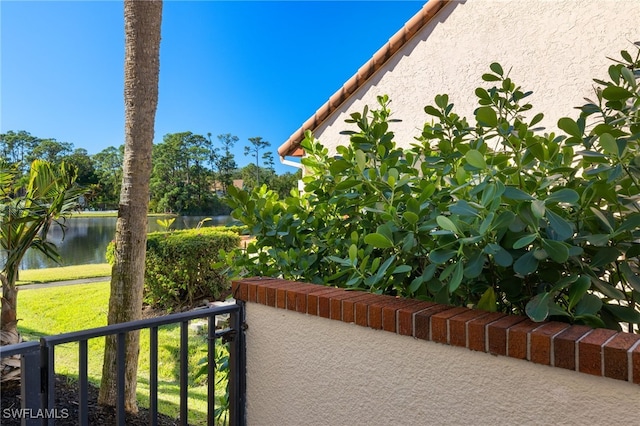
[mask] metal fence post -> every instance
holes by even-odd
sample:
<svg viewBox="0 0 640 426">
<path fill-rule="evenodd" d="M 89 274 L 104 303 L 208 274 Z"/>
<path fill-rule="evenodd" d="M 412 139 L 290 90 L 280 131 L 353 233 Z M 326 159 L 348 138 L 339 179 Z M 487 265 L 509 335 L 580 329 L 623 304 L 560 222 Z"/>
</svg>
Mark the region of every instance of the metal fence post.
<svg viewBox="0 0 640 426">
<path fill-rule="evenodd" d="M 41 390 L 40 351 L 38 346 L 37 350 L 24 352 L 21 356 L 21 396 L 22 404 L 21 408 L 26 409 L 37 410 L 42 407 L 40 398 Z M 41 424 L 41 420 L 30 417 L 23 417 L 21 420 L 21 426 L 33 426 Z"/>
<path fill-rule="evenodd" d="M 0 346 L 0 359 L 14 357 L 19 357 L 20 371 L 20 407 L 4 407 L 0 419 L 0 424 L 2 423 L 1 418 L 6 418 L 19 417 L 22 426 L 28 426 L 37 425 L 41 423 L 40 419 L 32 418 L 29 414 L 36 411 L 42 407 L 40 396 L 42 391 L 42 381 L 40 361 L 40 346 L 38 342 L 22 342 L 15 344 Z"/>
<path fill-rule="evenodd" d="M 246 425 L 246 412 L 245 399 L 246 377 L 246 364 L 245 327 L 245 312 L 244 302 L 240 301 L 235 301 L 240 309 L 230 314 L 230 328 L 236 331 L 232 341 L 229 346 L 229 394 L 230 398 L 229 417 L 229 424 L 235 426 L 242 426 Z"/>
<path fill-rule="evenodd" d="M 41 407 L 45 412 L 55 408 L 55 350 L 54 345 L 50 345 L 47 341 L 46 337 L 40 337 L 40 371 L 41 377 Z M 43 423 L 51 426 L 55 424 L 55 419 L 52 417 L 44 416 Z"/>
</svg>

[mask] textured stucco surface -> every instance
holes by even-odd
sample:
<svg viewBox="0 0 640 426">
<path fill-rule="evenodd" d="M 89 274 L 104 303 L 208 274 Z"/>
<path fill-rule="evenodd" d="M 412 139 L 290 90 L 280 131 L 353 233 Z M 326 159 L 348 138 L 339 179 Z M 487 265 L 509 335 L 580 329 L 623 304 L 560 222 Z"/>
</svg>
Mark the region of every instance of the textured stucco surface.
<svg viewBox="0 0 640 426">
<path fill-rule="evenodd" d="M 346 145 L 349 137 L 338 134 L 344 129 L 356 130 L 344 121 L 351 113 L 362 111 L 364 105 L 377 106 L 376 95 L 390 95 L 393 117 L 404 121 L 392 124 L 398 145 L 408 146 L 421 131 L 424 122 L 431 119 L 423 111 L 424 105 L 433 104 L 435 95 L 446 93 L 455 105 L 454 111 L 472 121 L 472 114 L 477 105 L 474 88 L 489 84 L 481 81 L 481 75 L 489 70 L 490 63 L 498 61 L 506 71 L 511 69 L 510 77 L 526 91 L 531 90 L 535 93 L 528 98 L 533 107 L 532 114 L 543 112 L 546 119 L 540 124 L 555 132 L 557 120 L 565 115 L 577 118 L 579 112 L 573 108 L 584 103 L 584 97 L 593 97 L 593 78 L 606 78 L 610 62 L 607 57 L 619 58 L 620 50 L 635 51 L 632 42 L 640 40 L 640 0 L 469 0 L 451 2 L 376 74 L 313 133 L 331 151 L 338 145 Z"/>
<path fill-rule="evenodd" d="M 629 383 L 531 363 L 506 357 L 491 355 L 322 318 L 247 302 L 247 417 L 249 425 L 485 425 L 624 425 L 638 424 L 639 387 Z"/>
</svg>

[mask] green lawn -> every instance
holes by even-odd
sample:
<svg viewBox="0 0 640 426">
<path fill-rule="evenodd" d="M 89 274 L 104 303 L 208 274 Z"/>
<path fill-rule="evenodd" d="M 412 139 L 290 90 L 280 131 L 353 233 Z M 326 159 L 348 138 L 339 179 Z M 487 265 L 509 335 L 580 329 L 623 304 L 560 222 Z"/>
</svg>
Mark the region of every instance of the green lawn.
<svg viewBox="0 0 640 426">
<path fill-rule="evenodd" d="M 108 211 L 87 211 L 75 212 L 70 216 L 75 218 L 82 217 L 117 217 L 118 212 L 115 210 L 110 210 Z M 148 213 L 147 216 L 150 217 L 175 217 L 175 214 L 161 213 Z"/>
<path fill-rule="evenodd" d="M 111 276 L 111 266 L 106 262 L 101 264 L 91 264 L 49 268 L 23 270 L 19 272 L 19 278 L 17 285 L 32 283 L 43 283 L 59 281 Z"/>
<path fill-rule="evenodd" d="M 20 291 L 18 303 L 19 328 L 25 340 L 36 340 L 43 335 L 51 335 L 102 326 L 106 325 L 107 310 L 109 293 L 109 282 L 56 287 Z M 179 412 L 179 382 L 178 371 L 179 325 L 161 327 L 159 334 L 158 374 L 159 378 L 159 411 L 176 418 Z M 198 362 L 206 356 L 206 335 L 200 335 L 190 331 L 189 342 L 190 383 L 189 416 L 189 424 L 206 424 L 207 392 L 205 377 L 195 378 L 195 374 L 201 367 Z M 142 331 L 141 338 L 138 384 L 138 399 L 141 406 L 148 406 L 149 380 L 149 331 Z M 56 347 L 56 372 L 77 378 L 78 364 L 77 344 L 66 344 Z M 89 379 L 94 385 L 99 385 L 104 347 L 104 338 L 89 340 L 89 360 L 88 371 Z M 224 394 L 224 385 L 218 385 L 216 396 Z"/>
</svg>

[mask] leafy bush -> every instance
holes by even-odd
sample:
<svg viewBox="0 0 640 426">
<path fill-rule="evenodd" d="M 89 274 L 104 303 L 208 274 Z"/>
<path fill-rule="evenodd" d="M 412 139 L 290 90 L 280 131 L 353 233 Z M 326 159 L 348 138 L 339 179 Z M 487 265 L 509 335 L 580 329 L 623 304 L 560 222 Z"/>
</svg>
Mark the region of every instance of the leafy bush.
<svg viewBox="0 0 640 426">
<path fill-rule="evenodd" d="M 245 226 L 227 226 L 223 228 L 222 227 L 218 227 L 219 230 L 223 230 L 227 232 L 231 232 L 240 235 L 244 235 L 248 233 L 248 228 Z"/>
<path fill-rule="evenodd" d="M 145 268 L 145 278 L 144 299 L 145 303 L 154 306 L 171 309 L 193 301 L 198 298 L 205 297 L 219 298 L 223 292 L 229 288 L 229 282 L 223 270 L 216 266 L 220 250 L 230 251 L 239 246 L 240 238 L 236 232 L 213 227 L 169 232 L 157 232 L 148 234 Z M 113 260 L 113 242 L 107 249 Z"/>
<path fill-rule="evenodd" d="M 447 95 L 440 95 L 424 110 L 432 119 L 408 149 L 396 148 L 387 96 L 379 97 L 380 109 L 352 114 L 348 121 L 359 129 L 348 132 L 351 144 L 337 148 L 338 157 L 330 157 L 327 150 L 307 132 L 304 142 L 305 194 L 293 192 L 284 201 L 264 187 L 249 193 L 230 187 L 227 203 L 234 208 L 233 217 L 247 226 L 256 239 L 244 253 L 237 251 L 226 258 L 238 274 L 265 275 L 419 298 L 489 310 L 528 315 L 534 322 L 552 318 L 593 326 L 620 329 L 620 322 L 628 323 L 632 332 L 640 325 L 640 283 L 638 259 L 640 252 L 640 153 L 637 146 L 640 135 L 640 56 L 622 52 L 622 60 L 609 67 L 609 81 L 597 80 L 596 100 L 583 105 L 579 119 L 561 118 L 557 124 L 567 135 L 543 134 L 535 127 L 543 118 L 543 114 L 531 114 L 526 98 L 532 93 L 519 88 L 497 62 L 481 78 L 493 86 L 475 89 L 479 104 L 473 125 L 455 113 Z"/>
<path fill-rule="evenodd" d="M 229 283 L 223 272 L 214 266 L 218 259 L 219 250 L 231 250 L 239 245 L 239 236 L 234 233 L 213 228 L 202 228 L 197 230 L 178 231 L 169 233 L 152 233 L 148 235 L 145 277 L 145 303 L 165 307 L 174 307 L 186 302 L 191 303 L 195 298 L 204 297 L 219 297 L 222 291 L 227 290 Z"/>
<path fill-rule="evenodd" d="M 105 257 L 107 262 L 108 263 L 113 266 L 115 263 L 116 259 L 115 244 L 115 240 L 111 240 L 107 246 L 106 251 Z"/>
</svg>

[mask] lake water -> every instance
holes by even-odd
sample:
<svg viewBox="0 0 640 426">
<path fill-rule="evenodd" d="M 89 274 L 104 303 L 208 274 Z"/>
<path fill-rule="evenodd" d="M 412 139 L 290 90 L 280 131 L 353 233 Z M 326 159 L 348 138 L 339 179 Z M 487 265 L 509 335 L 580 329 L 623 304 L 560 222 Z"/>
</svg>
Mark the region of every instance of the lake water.
<svg viewBox="0 0 640 426">
<path fill-rule="evenodd" d="M 115 238 L 116 217 L 72 218 L 66 220 L 66 228 L 64 232 L 56 225 L 52 226 L 47 239 L 57 245 L 61 258 L 61 265 L 47 258 L 37 251 L 29 250 L 23 259 L 20 269 L 36 269 L 61 266 L 102 263 L 106 263 L 106 246 Z M 178 216 L 170 229 L 184 229 L 195 228 L 205 216 Z M 230 217 L 226 216 L 213 217 L 211 221 L 204 222 L 203 226 L 223 226 L 230 222 Z M 151 232 L 164 230 L 157 223 L 157 217 L 150 217 L 148 221 L 148 231 Z"/>
</svg>

